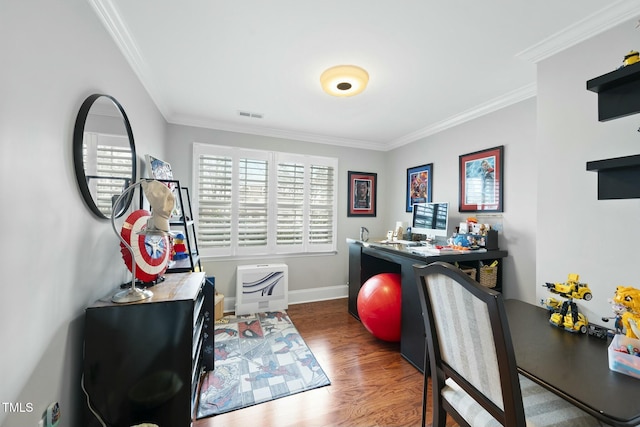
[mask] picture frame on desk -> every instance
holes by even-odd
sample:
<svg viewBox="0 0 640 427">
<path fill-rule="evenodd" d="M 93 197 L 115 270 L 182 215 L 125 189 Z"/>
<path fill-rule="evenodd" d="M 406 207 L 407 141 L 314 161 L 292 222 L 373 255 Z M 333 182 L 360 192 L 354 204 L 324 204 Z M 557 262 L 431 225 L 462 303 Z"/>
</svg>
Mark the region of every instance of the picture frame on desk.
<svg viewBox="0 0 640 427">
<path fill-rule="evenodd" d="M 406 205 L 406 212 L 412 212 L 414 203 L 426 203 L 432 201 L 433 163 L 409 168 L 407 170 Z"/>
<path fill-rule="evenodd" d="M 504 146 L 499 146 L 459 156 L 459 212 L 503 212 L 503 158 Z"/>
<path fill-rule="evenodd" d="M 377 191 L 377 174 L 375 173 L 348 171 L 348 210 L 347 215 L 350 217 L 356 216 L 363 217 L 376 217 Z"/>
</svg>

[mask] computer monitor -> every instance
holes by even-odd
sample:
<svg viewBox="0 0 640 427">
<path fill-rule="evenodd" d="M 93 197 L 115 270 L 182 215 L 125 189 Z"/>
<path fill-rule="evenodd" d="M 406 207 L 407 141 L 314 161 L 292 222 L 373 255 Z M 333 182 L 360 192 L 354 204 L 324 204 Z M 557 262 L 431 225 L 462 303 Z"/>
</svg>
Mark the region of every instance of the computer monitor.
<svg viewBox="0 0 640 427">
<path fill-rule="evenodd" d="M 422 234 L 427 236 L 428 238 L 433 236 L 444 237 L 448 237 L 448 202 L 436 203 L 430 202 L 428 203 L 417 203 L 413 205 L 412 234 Z"/>
</svg>

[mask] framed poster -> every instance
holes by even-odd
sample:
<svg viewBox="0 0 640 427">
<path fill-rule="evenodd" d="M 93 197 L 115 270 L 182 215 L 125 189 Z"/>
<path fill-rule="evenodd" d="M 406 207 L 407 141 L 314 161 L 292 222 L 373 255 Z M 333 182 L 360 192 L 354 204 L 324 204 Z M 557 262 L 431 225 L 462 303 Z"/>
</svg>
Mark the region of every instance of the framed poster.
<svg viewBox="0 0 640 427">
<path fill-rule="evenodd" d="M 348 216 L 376 216 L 376 203 L 377 173 L 358 172 L 348 171 Z"/>
<path fill-rule="evenodd" d="M 503 212 L 503 155 L 504 145 L 459 156 L 459 178 L 460 182 L 459 195 L 459 212 Z"/>
<path fill-rule="evenodd" d="M 407 169 L 406 206 L 406 212 L 412 212 L 413 204 L 418 203 L 432 202 L 432 184 L 433 164 L 431 163 Z"/>
</svg>

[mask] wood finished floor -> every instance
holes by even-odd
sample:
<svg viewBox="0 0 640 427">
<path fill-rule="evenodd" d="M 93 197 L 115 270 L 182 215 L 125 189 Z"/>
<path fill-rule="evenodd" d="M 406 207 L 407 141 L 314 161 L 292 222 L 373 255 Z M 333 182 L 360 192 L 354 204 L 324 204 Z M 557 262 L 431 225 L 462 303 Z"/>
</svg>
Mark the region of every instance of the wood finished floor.
<svg viewBox="0 0 640 427">
<path fill-rule="evenodd" d="M 329 301 L 292 305 L 288 309 L 289 316 L 331 381 L 331 385 L 194 422 L 193 427 L 281 427 L 292 426 L 301 427 L 312 426 L 397 427 L 420 426 L 423 375 L 400 355 L 398 344 L 381 341 L 372 336 L 359 321 L 348 314 L 347 298 Z M 448 420 L 447 427 L 458 426 L 453 421 Z M 429 412 L 428 425 L 432 418 Z"/>
</svg>

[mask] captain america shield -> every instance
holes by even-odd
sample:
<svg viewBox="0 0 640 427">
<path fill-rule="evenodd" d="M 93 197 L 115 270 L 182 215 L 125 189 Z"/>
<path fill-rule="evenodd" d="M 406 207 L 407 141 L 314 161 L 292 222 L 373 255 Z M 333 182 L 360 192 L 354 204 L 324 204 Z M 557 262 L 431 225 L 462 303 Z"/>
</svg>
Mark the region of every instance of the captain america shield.
<svg viewBox="0 0 640 427">
<path fill-rule="evenodd" d="M 171 251 L 169 238 L 167 236 L 147 235 L 148 236 L 137 234 L 147 227 L 147 221 L 151 216 L 151 212 L 141 209 L 133 212 L 128 216 L 123 225 L 121 231 L 121 236 L 132 248 L 134 257 L 136 264 L 136 279 L 146 282 L 150 282 L 155 280 L 166 271 Z M 132 261 L 130 252 L 122 242 L 121 245 L 121 250 L 124 261 L 130 271 L 132 268 Z"/>
</svg>

